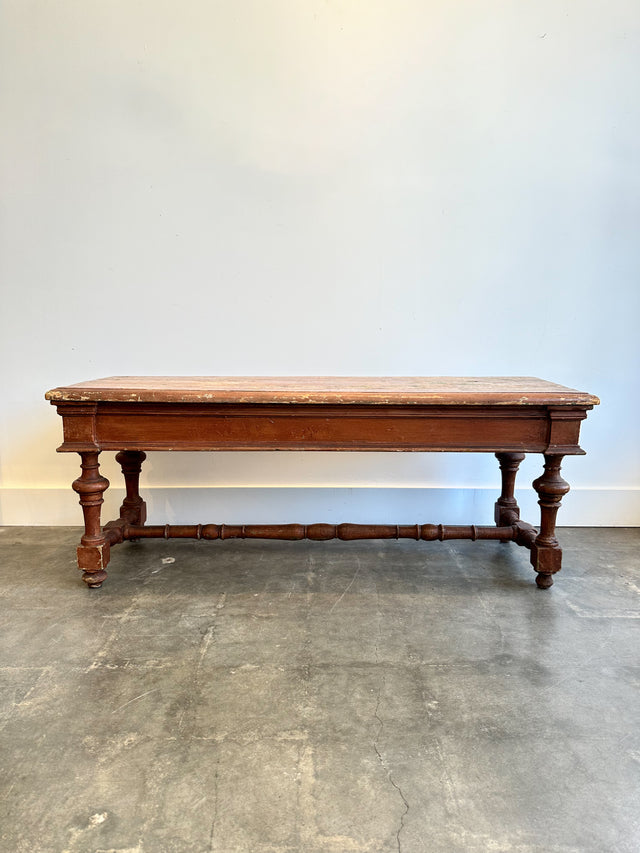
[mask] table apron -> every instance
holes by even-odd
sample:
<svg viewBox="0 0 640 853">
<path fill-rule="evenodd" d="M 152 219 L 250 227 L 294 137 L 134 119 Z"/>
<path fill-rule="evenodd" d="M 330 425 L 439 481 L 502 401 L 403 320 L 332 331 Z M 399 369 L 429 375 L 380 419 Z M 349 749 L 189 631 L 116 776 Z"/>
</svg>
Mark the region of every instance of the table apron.
<svg viewBox="0 0 640 853">
<path fill-rule="evenodd" d="M 300 450 L 377 451 L 535 452 L 571 455 L 584 453 L 578 445 L 580 423 L 586 416 L 586 407 L 514 406 L 421 406 L 221 405 L 89 403 L 57 403 L 64 425 L 64 442 L 58 451 L 115 450 Z"/>
</svg>

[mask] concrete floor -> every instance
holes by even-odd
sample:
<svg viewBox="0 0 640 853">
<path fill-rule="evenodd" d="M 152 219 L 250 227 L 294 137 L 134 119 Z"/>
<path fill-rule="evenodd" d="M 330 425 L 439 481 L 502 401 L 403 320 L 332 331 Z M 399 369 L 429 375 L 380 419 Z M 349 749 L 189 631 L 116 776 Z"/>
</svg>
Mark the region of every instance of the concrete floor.
<svg viewBox="0 0 640 853">
<path fill-rule="evenodd" d="M 640 530 L 564 529 L 565 567 L 550 592 L 536 589 L 526 550 L 494 543 L 337 542 L 321 543 L 147 541 L 114 548 L 109 579 L 101 590 L 86 590 L 74 565 L 76 528 L 0 528 L 1 665 L 0 704 L 0 844 L 3 852 L 216 853 L 488 853 L 596 853 L 640 850 L 640 719 L 638 631 L 640 624 Z"/>
</svg>

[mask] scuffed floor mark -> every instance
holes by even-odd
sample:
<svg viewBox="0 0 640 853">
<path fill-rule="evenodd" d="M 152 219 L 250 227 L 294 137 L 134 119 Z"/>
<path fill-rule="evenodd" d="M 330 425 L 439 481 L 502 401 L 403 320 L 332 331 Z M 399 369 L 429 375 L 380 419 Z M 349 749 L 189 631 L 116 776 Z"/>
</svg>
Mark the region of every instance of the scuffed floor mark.
<svg viewBox="0 0 640 853">
<path fill-rule="evenodd" d="M 35 681 L 20 700 L 13 703 L 12 710 L 28 707 L 34 703 L 31 697 L 34 692 L 39 686 L 44 676 L 50 677 L 52 672 L 52 667 L 47 666 L 40 668 L 40 671 Z M 26 668 L 18 667 L 0 667 L 0 673 L 6 672 L 14 670 L 25 669 L 30 670 L 31 667 Z M 38 668 L 33 668 L 37 671 Z"/>
<path fill-rule="evenodd" d="M 345 589 L 339 597 L 334 603 L 329 610 L 330 615 L 342 600 L 349 591 L 353 585 L 360 572 L 361 566 L 361 562 L 358 556 L 356 554 L 355 557 L 357 563 L 357 567 L 349 583 Z"/>
<path fill-rule="evenodd" d="M 108 620 L 114 620 L 115 624 L 106 638 L 94 659 L 85 670 L 86 673 L 103 667 L 109 654 L 114 642 L 120 634 L 121 627 L 126 621 L 139 618 L 139 614 L 134 614 L 133 612 L 137 606 L 139 596 L 134 596 L 129 605 L 121 614 L 107 615 L 103 615 L 103 625 L 108 624 Z"/>
<path fill-rule="evenodd" d="M 625 581 L 625 585 L 626 585 L 634 592 L 639 595 L 640 595 L 640 586 L 631 581 Z M 607 568 L 616 568 L 613 566 L 607 566 Z"/>
<path fill-rule="evenodd" d="M 142 736 L 137 732 L 123 732 L 107 738 L 106 742 L 103 736 L 88 735 L 83 738 L 82 742 L 82 746 L 98 765 L 102 765 L 110 762 L 125 751 L 135 748 L 140 742 Z"/>
<path fill-rule="evenodd" d="M 456 821 L 457 826 L 461 827 L 461 810 L 454 783 L 448 767 L 443 748 L 439 740 L 435 740 L 435 750 L 439 761 L 442 767 L 442 780 L 444 784 L 445 801 L 446 801 L 448 812 L 457 816 Z"/>
<path fill-rule="evenodd" d="M 215 622 L 208 626 L 204 632 L 199 646 L 197 659 L 191 680 L 192 686 L 189 695 L 180 713 L 177 726 L 179 733 L 183 730 L 185 716 L 192 708 L 194 704 L 194 695 L 197 695 L 200 688 L 200 673 L 203 662 L 209 648 L 214 638 L 216 628 Z M 219 606 L 224 606 L 224 601 Z"/>
<path fill-rule="evenodd" d="M 594 619 L 640 619 L 640 610 L 604 609 L 594 612 L 585 610 L 571 601 L 567 600 L 567 604 L 570 610 L 576 614 L 579 618 Z"/>
<path fill-rule="evenodd" d="M 297 791 L 299 836 L 303 849 L 312 847 L 317 835 L 316 802 L 314 792 L 316 778 L 313 746 L 308 739 L 307 731 L 301 733 L 299 757 L 298 762 L 298 787 Z"/>
<path fill-rule="evenodd" d="M 172 564 L 176 562 L 176 558 L 174 557 L 169 556 L 161 558 L 161 565 L 155 569 L 151 570 L 151 575 L 161 572 L 164 567 Z"/>
<path fill-rule="evenodd" d="M 323 835 L 318 831 L 316 801 L 314 792 L 316 777 L 314 754 L 314 747 L 309 741 L 308 732 L 303 730 L 300 734 L 301 746 L 299 755 L 298 776 L 299 783 L 298 794 L 299 829 L 300 843 L 292 851 L 321 850 L 330 853 L 378 853 L 380 847 L 378 841 L 370 841 L 361 842 L 352 837 L 344 835 Z M 274 850 L 285 850 L 290 848 L 274 848 Z"/>
<path fill-rule="evenodd" d="M 129 705 L 134 702 L 156 691 L 160 688 L 154 688 L 147 691 L 129 700 L 117 708 L 113 709 L 112 713 L 116 713 Z"/>
<path fill-rule="evenodd" d="M 89 817 L 87 825 L 83 827 L 74 826 L 70 828 L 69 833 L 70 835 L 67 847 L 60 853 L 71 853 L 79 842 L 83 839 L 86 834 L 91 832 L 95 827 L 99 826 L 107 820 L 108 816 L 108 811 L 95 813 Z M 85 840 L 83 843 L 83 849 L 89 849 Z M 90 847 L 93 849 L 98 853 L 96 848 Z"/>
<path fill-rule="evenodd" d="M 211 644 L 214 638 L 215 628 L 215 624 L 208 626 L 204 634 L 200 645 L 198 661 L 196 667 L 195 678 L 196 684 L 199 679 L 200 670 L 204 659 Z"/>
<path fill-rule="evenodd" d="M 219 794 L 219 768 L 217 765 L 214 777 L 213 806 L 213 812 L 210 829 L 209 838 L 209 847 L 208 849 L 209 853 L 214 853 L 215 836 L 218 816 Z"/>
</svg>

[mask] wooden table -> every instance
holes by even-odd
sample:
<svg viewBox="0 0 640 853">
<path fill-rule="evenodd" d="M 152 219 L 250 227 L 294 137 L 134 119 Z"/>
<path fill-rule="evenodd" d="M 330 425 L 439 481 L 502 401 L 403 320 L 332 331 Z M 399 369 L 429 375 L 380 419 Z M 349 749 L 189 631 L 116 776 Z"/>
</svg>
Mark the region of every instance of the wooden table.
<svg viewBox="0 0 640 853">
<path fill-rule="evenodd" d="M 326 540 L 330 539 L 409 538 L 419 540 L 476 539 L 510 540 L 529 549 L 538 587 L 549 588 L 561 566 L 562 552 L 555 535 L 555 519 L 562 498 L 570 489 L 559 473 L 563 456 L 585 453 L 578 445 L 580 424 L 599 399 L 589 394 L 531 377 L 460 378 L 444 377 L 111 377 L 53 389 L 45 394 L 63 418 L 64 441 L 57 451 L 80 453 L 82 474 L 71 486 L 79 494 L 86 528 L 78 549 L 78 565 L 89 588 L 100 587 L 106 578 L 111 547 L 123 541 L 148 537 L 214 539 L 249 538 Z M 442 451 L 495 453 L 500 465 L 503 489 L 495 505 L 495 526 L 314 524 L 250 525 L 201 524 L 193 525 L 146 525 L 146 508 L 138 487 L 141 466 L 149 450 L 205 451 L 220 450 Z M 514 490 L 517 470 L 526 453 L 544 454 L 544 471 L 533 483 L 542 510 L 539 529 L 520 520 Z M 101 527 L 100 517 L 103 494 L 110 484 L 99 472 L 99 453 L 106 450 L 116 451 L 127 487 L 119 518 Z"/>
</svg>

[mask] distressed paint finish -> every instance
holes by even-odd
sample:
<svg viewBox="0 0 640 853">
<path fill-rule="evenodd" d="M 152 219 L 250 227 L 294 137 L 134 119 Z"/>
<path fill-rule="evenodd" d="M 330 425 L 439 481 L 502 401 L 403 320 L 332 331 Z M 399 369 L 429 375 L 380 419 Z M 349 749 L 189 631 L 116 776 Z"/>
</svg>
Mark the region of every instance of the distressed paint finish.
<svg viewBox="0 0 640 853">
<path fill-rule="evenodd" d="M 507 405 L 597 405 L 598 397 L 533 377 L 237 377 L 223 376 L 147 377 L 115 376 L 56 388 L 47 392 L 46 399 L 56 402 L 188 402 L 225 403 L 394 404 L 409 405 L 426 404 L 483 405 L 488 403 Z"/>
<path fill-rule="evenodd" d="M 538 587 L 547 589 L 561 566 L 562 551 L 555 536 L 555 517 L 568 485 L 558 474 L 563 456 L 584 454 L 578 443 L 581 421 L 599 400 L 593 395 L 531 377 L 111 377 L 53 389 L 45 394 L 63 418 L 64 443 L 57 450 L 81 453 L 83 474 L 74 484 L 85 512 L 85 532 L 78 550 L 78 564 L 89 587 L 99 587 L 105 578 L 111 546 L 135 538 L 208 538 L 326 539 L 411 538 L 418 540 L 497 539 L 529 547 Z M 499 458 L 503 490 L 496 504 L 495 527 L 424 525 L 178 525 L 145 526 L 145 504 L 139 494 L 139 476 L 146 450 L 288 450 L 493 452 Z M 541 526 L 539 531 L 520 519 L 514 492 L 517 469 L 526 452 L 545 454 L 545 472 L 533 484 L 540 498 Z M 128 492 L 117 519 L 100 528 L 100 507 L 108 482 L 99 475 L 98 454 L 105 450 L 116 450 Z"/>
</svg>

